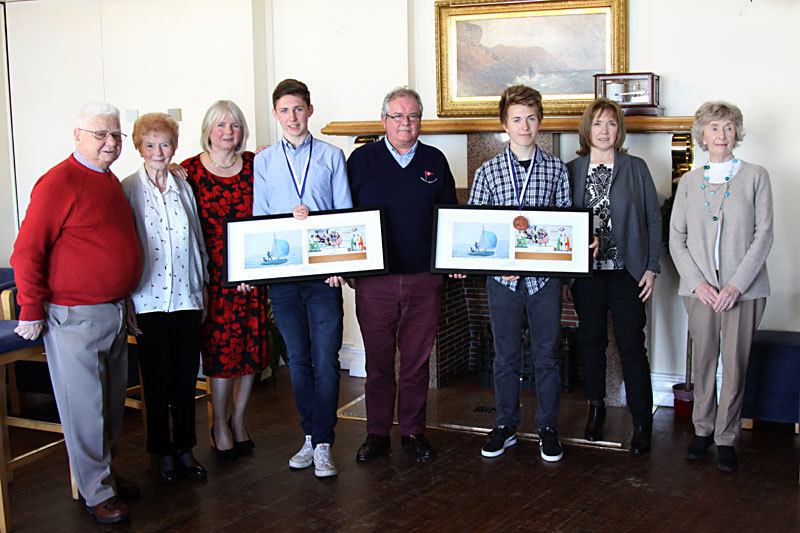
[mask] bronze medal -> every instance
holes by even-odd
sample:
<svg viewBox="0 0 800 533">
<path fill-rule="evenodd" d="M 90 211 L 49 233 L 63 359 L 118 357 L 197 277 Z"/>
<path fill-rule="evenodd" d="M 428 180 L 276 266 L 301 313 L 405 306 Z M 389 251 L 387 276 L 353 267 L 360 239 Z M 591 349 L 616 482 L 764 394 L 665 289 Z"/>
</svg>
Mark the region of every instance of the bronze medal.
<svg viewBox="0 0 800 533">
<path fill-rule="evenodd" d="M 304 205 L 300 204 L 294 208 L 292 213 L 294 217 L 299 220 L 303 220 L 307 217 L 309 213 L 309 209 Z"/>
<path fill-rule="evenodd" d="M 529 222 L 527 218 L 521 215 L 514 218 L 513 223 L 514 228 L 521 231 L 527 229 L 529 226 Z"/>
</svg>

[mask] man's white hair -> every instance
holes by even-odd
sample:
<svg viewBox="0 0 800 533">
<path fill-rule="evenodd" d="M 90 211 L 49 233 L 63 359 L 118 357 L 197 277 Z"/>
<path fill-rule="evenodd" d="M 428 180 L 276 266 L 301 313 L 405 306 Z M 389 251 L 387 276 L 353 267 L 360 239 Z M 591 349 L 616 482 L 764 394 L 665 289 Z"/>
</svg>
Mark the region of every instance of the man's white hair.
<svg viewBox="0 0 800 533">
<path fill-rule="evenodd" d="M 120 114 L 118 109 L 114 106 L 106 102 L 89 102 L 81 106 L 78 116 L 78 128 L 85 128 L 92 117 L 103 115 L 111 116 L 120 121 Z"/>
</svg>

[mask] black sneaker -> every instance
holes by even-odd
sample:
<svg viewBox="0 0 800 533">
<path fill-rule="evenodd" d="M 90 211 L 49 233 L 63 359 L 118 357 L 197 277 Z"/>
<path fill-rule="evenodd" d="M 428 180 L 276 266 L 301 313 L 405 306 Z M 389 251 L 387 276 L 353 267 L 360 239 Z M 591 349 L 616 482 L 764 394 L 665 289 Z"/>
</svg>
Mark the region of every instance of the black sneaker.
<svg viewBox="0 0 800 533">
<path fill-rule="evenodd" d="M 705 458 L 707 454 L 707 450 L 714 442 L 713 435 L 707 436 L 701 436 L 695 435 L 687 449 L 687 458 L 691 460 L 701 460 Z"/>
<path fill-rule="evenodd" d="M 507 447 L 515 445 L 517 441 L 517 437 L 516 428 L 512 426 L 497 427 L 489 433 L 488 439 L 481 452 L 484 457 L 495 457 L 501 455 Z"/>
<path fill-rule="evenodd" d="M 552 462 L 556 462 L 562 459 L 563 455 L 563 450 L 558 438 L 555 428 L 547 427 L 539 430 L 540 455 L 545 461 Z"/>
<path fill-rule="evenodd" d="M 717 445 L 717 466 L 721 471 L 732 472 L 737 469 L 737 454 L 734 446 Z"/>
</svg>

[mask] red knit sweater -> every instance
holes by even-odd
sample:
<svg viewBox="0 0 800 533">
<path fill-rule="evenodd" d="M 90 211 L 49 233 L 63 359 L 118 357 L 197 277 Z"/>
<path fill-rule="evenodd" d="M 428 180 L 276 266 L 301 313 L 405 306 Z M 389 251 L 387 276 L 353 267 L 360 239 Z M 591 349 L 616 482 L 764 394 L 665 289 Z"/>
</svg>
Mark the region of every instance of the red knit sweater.
<svg viewBox="0 0 800 533">
<path fill-rule="evenodd" d="M 11 260 L 18 289 L 18 301 L 21 306 L 20 320 L 37 320 L 45 317 L 43 303 L 49 302 L 61 305 L 91 305 L 124 299 L 137 286 L 141 273 L 142 257 L 131 210 L 117 178 L 113 173 L 96 172 L 86 167 L 70 156 L 39 179 L 33 189 L 29 206 L 15 243 Z"/>
</svg>

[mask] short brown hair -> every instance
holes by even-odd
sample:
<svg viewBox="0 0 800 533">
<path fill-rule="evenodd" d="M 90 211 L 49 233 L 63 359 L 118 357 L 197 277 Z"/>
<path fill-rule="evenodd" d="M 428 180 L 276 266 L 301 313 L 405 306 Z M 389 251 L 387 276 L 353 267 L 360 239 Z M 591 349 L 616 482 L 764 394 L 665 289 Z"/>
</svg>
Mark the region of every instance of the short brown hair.
<svg viewBox="0 0 800 533">
<path fill-rule="evenodd" d="M 623 146 L 626 136 L 626 129 L 625 125 L 624 114 L 620 106 L 617 102 L 602 97 L 596 99 L 586 107 L 580 121 L 579 128 L 579 138 L 580 148 L 577 152 L 578 155 L 583 156 L 589 154 L 591 150 L 591 132 L 592 124 L 596 116 L 607 110 L 611 111 L 618 126 L 617 135 L 614 145 L 616 151 L 625 152 Z"/>
<path fill-rule="evenodd" d="M 272 97 L 273 109 L 280 98 L 287 95 L 292 95 L 297 96 L 304 100 L 307 105 L 311 106 L 310 96 L 310 92 L 306 84 L 295 79 L 285 79 L 276 86 L 273 92 Z"/>
<path fill-rule="evenodd" d="M 536 107 L 538 119 L 541 123 L 543 116 L 542 101 L 542 97 L 539 91 L 524 85 L 514 85 L 506 89 L 501 97 L 499 104 L 499 115 L 501 123 L 505 124 L 507 118 L 508 108 L 512 105 L 518 104 L 527 106 Z"/>
<path fill-rule="evenodd" d="M 145 114 L 139 117 L 134 124 L 132 136 L 133 143 L 136 149 L 139 150 L 144 136 L 150 133 L 165 133 L 169 134 L 173 148 L 177 149 L 179 130 L 179 125 L 171 116 L 165 113 L 154 113 Z"/>
</svg>

